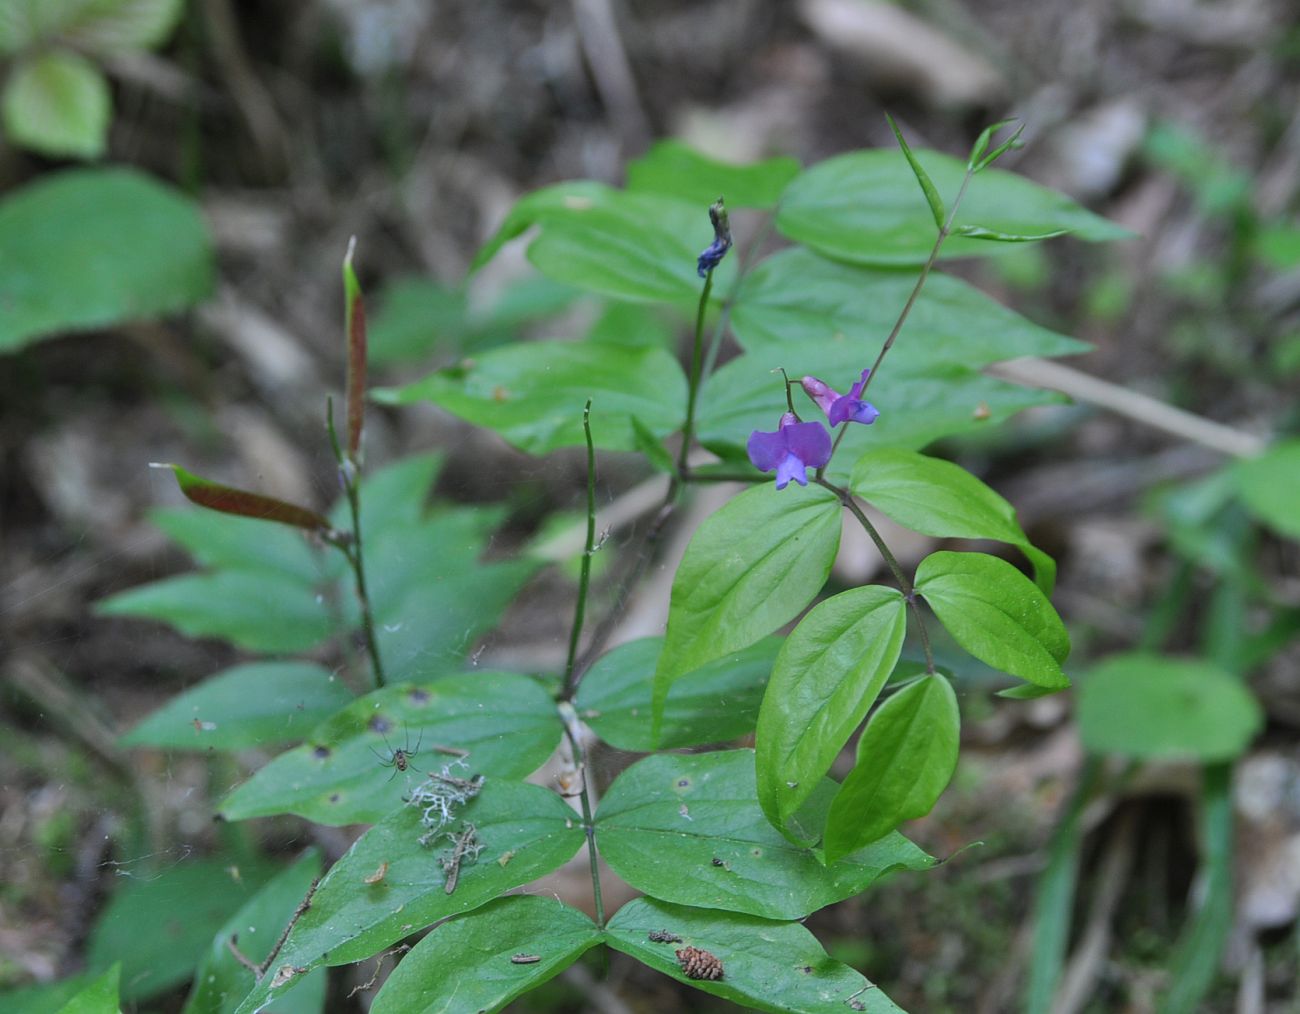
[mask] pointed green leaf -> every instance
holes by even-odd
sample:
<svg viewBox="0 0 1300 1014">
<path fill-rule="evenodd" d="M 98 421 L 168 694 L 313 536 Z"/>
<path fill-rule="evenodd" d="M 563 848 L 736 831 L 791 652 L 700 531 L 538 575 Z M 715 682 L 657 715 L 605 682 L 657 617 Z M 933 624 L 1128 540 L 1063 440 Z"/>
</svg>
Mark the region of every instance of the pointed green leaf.
<svg viewBox="0 0 1300 1014">
<path fill-rule="evenodd" d="M 59 1010 L 59 1014 L 116 1014 L 120 1011 L 119 988 L 121 964 L 116 962 L 105 972 L 95 978 L 68 1000 Z"/>
<path fill-rule="evenodd" d="M 886 112 L 888 122 L 930 209 L 936 229 L 943 229 L 946 218 L 946 210 L 935 186 L 908 145 L 901 131 L 892 117 Z"/>
<path fill-rule="evenodd" d="M 777 229 L 784 235 L 833 258 L 869 265 L 918 265 L 925 262 L 934 243 L 933 216 L 910 171 L 891 151 L 859 151 L 832 158 L 804 171 L 787 187 L 777 218 Z M 971 181 L 955 224 L 974 224 L 1013 235 L 1065 230 L 1087 241 L 1106 241 L 1129 237 L 1128 231 L 1083 209 L 1068 198 L 1015 175 L 991 168 Z M 965 173 L 964 162 L 936 152 L 922 151 L 914 153 L 940 194 L 956 194 Z M 993 248 L 974 240 L 955 237 L 946 242 L 940 255 L 945 258 L 989 253 Z"/>
<path fill-rule="evenodd" d="M 1037 585 L 1049 596 L 1053 588 L 1056 568 L 1053 559 L 1032 545 L 1021 528 L 1011 505 L 997 493 L 957 464 L 898 448 L 887 448 L 868 452 L 855 464 L 850 489 L 901 525 L 930 536 L 993 539 L 1017 546 L 1033 564 Z"/>
<path fill-rule="evenodd" d="M 184 0 L 93 0 L 73 5 L 71 20 L 61 26 L 59 33 L 62 37 L 92 52 L 111 54 L 156 47 L 166 40 L 177 24 L 184 10 Z"/>
<path fill-rule="evenodd" d="M 826 826 L 825 845 L 827 861 L 833 861 L 892 832 L 903 822 L 927 815 L 948 784 L 956 766 L 959 744 L 960 718 L 955 694 L 947 679 L 936 673 L 908 686 L 891 696 L 870 719 L 858 743 L 856 763 L 831 803 Z"/>
<path fill-rule="evenodd" d="M 780 919 L 795 919 L 860 892 L 890 872 L 901 869 L 922 870 L 932 866 L 932 859 L 901 835 L 891 835 L 827 867 L 814 850 L 789 842 L 767 822 L 755 800 L 754 753 L 746 749 L 691 755 L 660 754 L 645 758 L 620 775 L 601 801 L 596 818 L 600 853 L 613 870 L 631 885 L 659 899 Z M 818 778 L 806 814 L 809 826 L 821 827 L 836 786 L 831 780 Z"/>
<path fill-rule="evenodd" d="M 1021 136 L 1024 130 L 1024 125 L 1022 122 L 1007 139 L 1002 142 L 986 155 L 981 156 L 972 168 L 974 172 L 982 172 L 994 163 L 1009 150 L 1022 147 Z M 995 125 L 992 129 L 993 132 L 1012 121 L 1007 120 Z M 987 137 L 983 141 L 987 145 Z"/>
<path fill-rule="evenodd" d="M 225 798 L 217 811 L 228 821 L 282 813 L 295 813 L 321 823 L 333 825 L 375 821 L 395 807 L 430 771 L 437 772 L 450 762 L 465 777 L 477 772 L 491 779 L 521 778 L 539 767 L 557 745 L 562 731 L 550 695 L 534 680 L 516 674 L 478 672 L 447 677 L 419 686 L 388 686 L 359 699 L 312 731 L 306 743 L 277 757 Z M 412 756 L 410 771 L 398 772 L 390 761 L 395 749 L 402 749 Z M 459 751 L 468 751 L 463 764 L 456 763 Z"/>
<path fill-rule="evenodd" d="M 249 571 L 221 571 L 213 573 L 183 575 L 120 592 L 97 604 L 96 611 L 101 615 L 145 618 L 167 622 L 190 637 L 221 637 L 249 650 L 272 653 L 295 653 L 309 650 L 328 638 L 335 628 L 330 602 L 294 577 Z"/>
<path fill-rule="evenodd" d="M 984 156 L 993 135 L 1014 120 L 1008 119 L 991 124 L 982 131 L 972 146 L 966 165 L 968 171 L 974 171 Z"/>
<path fill-rule="evenodd" d="M 303 739 L 312 729 L 354 699 L 345 685 L 328 671 L 311 663 L 287 661 L 251 663 L 226 670 L 174 697 L 120 739 L 122 746 L 145 746 L 197 751 L 213 749 L 231 751 Z"/>
<path fill-rule="evenodd" d="M 1137 653 L 1110 657 L 1091 671 L 1079 689 L 1078 720 L 1083 743 L 1092 751 L 1145 759 L 1195 759 L 1206 762 L 1225 761 L 1238 756 L 1247 748 L 1263 724 L 1263 714 L 1257 701 L 1241 681 L 1212 663 Z"/>
<path fill-rule="evenodd" d="M 237 937 L 237 946 L 248 959 L 259 963 L 264 960 L 306 896 L 321 867 L 320 855 L 313 849 L 278 874 L 240 908 L 215 935 L 197 972 L 182 1014 L 232 1014 L 242 1000 L 256 986 L 253 973 L 237 961 L 229 947 L 230 940 Z M 322 969 L 295 979 L 295 988 L 277 1001 L 276 1014 L 319 1014 L 325 1002 L 326 980 Z"/>
<path fill-rule="evenodd" d="M 659 745 L 666 750 L 729 741 L 754 732 L 760 704 L 781 639 L 767 638 L 706 665 L 671 685 L 665 709 Z M 608 744 L 625 751 L 650 752 L 657 748 L 647 719 L 651 716 L 653 676 L 664 641 L 661 637 L 639 639 L 617 647 L 599 659 L 583 677 L 575 703 L 582 719 Z"/>
<path fill-rule="evenodd" d="M 769 821 L 779 829 L 806 802 L 875 700 L 898 660 L 906 628 L 906 602 L 899 591 L 875 585 L 841 593 L 816 605 L 785 640 L 760 712 L 756 738 L 758 798 Z"/>
<path fill-rule="evenodd" d="M 686 381 L 676 360 L 664 349 L 553 341 L 540 341 L 500 347 L 454 368 L 439 371 L 403 388 L 375 390 L 375 400 L 400 404 L 428 400 L 470 422 L 494 430 L 514 446 L 531 454 L 542 454 L 564 446 L 583 446 L 582 407 L 589 398 L 593 400 L 592 429 L 598 448 L 629 451 L 637 448 L 630 417 L 636 417 L 658 438 L 679 428 L 686 397 Z"/>
<path fill-rule="evenodd" d="M 1240 462 L 1231 470 L 1236 485 L 1248 510 L 1271 528 L 1287 538 L 1300 539 L 1300 439 L 1278 443 L 1257 457 Z"/>
<path fill-rule="evenodd" d="M 655 674 L 654 705 L 656 735 L 671 685 L 686 674 L 729 653 L 751 645 L 797 615 L 822 589 L 838 549 L 841 530 L 841 508 L 836 494 L 816 485 L 778 490 L 766 484 L 741 493 L 703 523 L 692 538 L 674 578 L 665 643 Z"/>
<path fill-rule="evenodd" d="M 1070 650 L 1069 636 L 1062 622 L 1043 592 L 1009 563 L 982 553 L 937 552 L 924 559 L 916 573 L 915 590 L 924 597 L 947 630 L 967 652 L 994 668 L 1043 687 L 1058 688 L 1070 685 L 1061 667 Z"/>
<path fill-rule="evenodd" d="M 402 806 L 371 828 L 329 871 L 274 963 L 272 970 L 238 1008 L 239 1014 L 252 1014 L 285 990 L 300 975 L 321 964 L 340 965 L 361 960 L 439 920 L 475 909 L 507 891 L 555 870 L 574 855 L 585 839 L 580 820 L 557 795 L 534 785 L 489 778 L 479 795 L 460 808 L 448 830 L 459 832 L 472 823 L 481 850 L 476 860 L 461 862 L 453 893 L 446 892 L 447 876 L 440 861 L 451 847 L 447 839 L 427 846 L 419 842 L 429 829 L 421 824 L 419 807 Z"/>
<path fill-rule="evenodd" d="M 721 194 L 731 207 L 771 208 L 776 205 L 784 188 L 800 169 L 798 160 L 782 157 L 744 165 L 735 165 L 711 159 L 678 140 L 669 139 L 657 142 L 648 152 L 627 165 L 627 187 L 629 191 L 642 191 L 664 194 L 705 207 Z"/>
<path fill-rule="evenodd" d="M 385 983 L 370 1009 L 371 1014 L 444 1014 L 455 1009 L 483 1013 L 499 1011 L 515 998 L 554 977 L 602 939 L 602 933 L 587 916 L 553 898 L 537 896 L 513 896 L 497 900 L 434 929 L 407 954 Z"/>
<path fill-rule="evenodd" d="M 667 474 L 674 474 L 677 469 L 676 463 L 664 444 L 635 416 L 630 417 L 636 451 L 640 451 L 655 470 Z"/>
<path fill-rule="evenodd" d="M 563 182 L 536 190 L 526 195 L 515 204 L 497 230 L 478 252 L 470 265 L 470 273 L 475 272 L 494 257 L 504 245 L 521 236 L 531 228 L 553 217 L 561 216 L 576 209 L 590 208 L 606 202 L 615 191 L 606 185 L 586 180 Z"/>
<path fill-rule="evenodd" d="M 0 352 L 15 348 L 38 337 L 64 331 L 106 327 L 125 320 L 153 317 L 185 309 L 206 297 L 212 285 L 212 252 L 207 229 L 196 205 L 176 191 L 140 173 L 124 169 L 83 169 L 50 174 L 5 196 L 0 202 L 0 282 Z"/>
<path fill-rule="evenodd" d="M 247 901 L 254 896 L 275 870 L 267 863 L 242 861 L 233 866 L 230 856 L 201 859 L 171 860 L 155 869 L 135 865 L 132 876 L 117 878 L 119 885 L 89 935 L 86 964 L 94 972 L 122 962 L 121 997 L 124 1003 L 136 1003 L 166 992 L 189 980 L 220 928 Z"/>
<path fill-rule="evenodd" d="M 50 157 L 96 158 L 104 154 L 111 111 L 111 99 L 107 81 L 95 65 L 78 54 L 66 49 L 53 49 L 24 60 L 12 72 L 3 91 L 3 121 L 8 141 Z"/>
<path fill-rule="evenodd" d="M 858 375 L 854 362 L 869 363 L 911 294 L 916 281 L 912 274 L 832 262 L 802 247 L 785 249 L 764 259 L 743 279 L 731 314 L 732 329 L 745 349 L 771 365 L 783 364 L 796 375 L 811 372 L 842 391 Z M 933 272 L 908 317 L 906 327 L 890 354 L 890 385 L 902 371 L 912 374 L 941 362 L 976 368 L 1015 357 L 1069 355 L 1087 351 L 1088 345 L 1034 324 L 957 278 Z M 844 350 L 843 357 L 808 359 L 809 353 L 828 346 Z M 827 376 L 818 372 L 826 362 L 842 363 L 843 375 Z M 871 390 L 873 398 L 889 384 Z"/>
<path fill-rule="evenodd" d="M 815 937 L 799 923 L 777 922 L 741 914 L 689 908 L 642 897 L 625 904 L 608 923 L 607 940 L 610 946 L 687 985 L 752 1009 L 777 1014 L 837 1014 L 860 1009 L 870 1014 L 903 1014 L 881 990 L 850 967 L 830 958 Z M 674 952 L 688 946 L 709 952 L 722 963 L 723 976 L 717 981 L 689 979 Z M 656 943 L 649 934 L 665 932 L 682 937 L 681 942 Z"/>
<path fill-rule="evenodd" d="M 1014 233 L 972 225 L 963 225 L 953 230 L 953 235 L 970 239 L 1008 243 L 1025 243 L 1042 241 L 1068 234 L 1069 230 L 1062 229 L 1058 230 L 1040 231 L 1029 233 Z"/>
<path fill-rule="evenodd" d="M 286 526 L 269 525 L 259 520 L 184 507 L 159 509 L 151 512 L 150 520 L 173 540 L 182 546 L 205 568 L 257 571 L 292 577 L 306 586 L 323 582 L 332 564 L 330 559 L 336 551 L 319 543 L 315 545 L 300 532 Z"/>
</svg>

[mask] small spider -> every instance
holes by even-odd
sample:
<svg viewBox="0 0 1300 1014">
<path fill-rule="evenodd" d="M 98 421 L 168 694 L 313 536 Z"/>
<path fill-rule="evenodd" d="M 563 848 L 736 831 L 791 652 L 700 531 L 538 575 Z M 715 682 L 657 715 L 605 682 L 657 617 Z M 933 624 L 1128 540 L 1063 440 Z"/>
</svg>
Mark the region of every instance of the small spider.
<svg viewBox="0 0 1300 1014">
<path fill-rule="evenodd" d="M 384 736 L 384 741 L 389 751 L 387 756 L 382 755 L 372 747 L 371 751 L 380 761 L 382 766 L 393 768 L 393 772 L 388 781 L 392 780 L 398 772 L 405 772 L 409 769 L 418 770 L 411 762 L 411 758 L 418 755 L 422 741 L 422 729 L 414 749 L 409 742 L 409 728 L 405 744 L 403 748 L 393 748 Z"/>
</svg>

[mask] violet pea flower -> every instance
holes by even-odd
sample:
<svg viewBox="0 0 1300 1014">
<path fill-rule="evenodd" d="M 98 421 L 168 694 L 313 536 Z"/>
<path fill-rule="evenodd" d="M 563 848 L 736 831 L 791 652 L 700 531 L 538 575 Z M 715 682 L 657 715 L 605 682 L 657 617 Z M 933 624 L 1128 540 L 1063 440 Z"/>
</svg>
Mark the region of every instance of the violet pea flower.
<svg viewBox="0 0 1300 1014">
<path fill-rule="evenodd" d="M 780 419 L 778 430 L 774 432 L 755 431 L 750 435 L 747 445 L 748 458 L 761 472 L 776 471 L 776 489 L 783 489 L 792 480 L 805 487 L 808 481 L 806 471 L 807 467 L 820 468 L 830 461 L 832 446 L 829 434 L 820 422 L 800 422 L 793 412 L 786 412 Z"/>
<path fill-rule="evenodd" d="M 862 392 L 871 373 L 871 369 L 865 369 L 858 380 L 846 395 L 841 395 L 822 381 L 812 376 L 803 376 L 800 383 L 806 393 L 826 414 L 830 425 L 834 427 L 846 422 L 856 422 L 869 425 L 878 418 L 879 412 L 872 404 L 861 399 Z"/>
<path fill-rule="evenodd" d="M 729 218 L 721 196 L 709 209 L 710 220 L 714 230 L 715 239 L 697 258 L 697 272 L 699 277 L 704 278 L 711 271 L 718 266 L 733 243 L 729 225 Z"/>
</svg>

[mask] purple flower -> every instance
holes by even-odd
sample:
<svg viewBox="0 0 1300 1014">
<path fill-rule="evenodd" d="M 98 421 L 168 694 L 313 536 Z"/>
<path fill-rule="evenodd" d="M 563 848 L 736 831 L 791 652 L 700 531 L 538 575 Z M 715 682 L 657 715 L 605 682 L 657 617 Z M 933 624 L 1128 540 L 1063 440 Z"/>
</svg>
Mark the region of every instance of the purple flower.
<svg viewBox="0 0 1300 1014">
<path fill-rule="evenodd" d="M 729 226 L 729 219 L 721 196 L 709 209 L 709 214 L 715 235 L 714 241 L 697 257 L 697 273 L 702 279 L 719 264 L 732 245 L 732 239 Z"/>
<path fill-rule="evenodd" d="M 764 472 L 776 470 L 776 489 L 783 489 L 792 479 L 802 486 L 807 486 L 806 467 L 821 468 L 831 459 L 832 446 L 829 434 L 820 422 L 800 422 L 793 412 L 787 412 L 781 417 L 778 430 L 774 432 L 754 431 L 747 442 L 748 455 L 755 467 Z"/>
<path fill-rule="evenodd" d="M 879 412 L 872 404 L 861 399 L 861 395 L 871 373 L 871 369 L 864 369 L 859 379 L 846 395 L 841 395 L 818 378 L 806 376 L 801 379 L 801 385 L 810 398 L 826 413 L 830 426 L 835 427 L 847 421 L 870 425 L 878 418 Z"/>
</svg>

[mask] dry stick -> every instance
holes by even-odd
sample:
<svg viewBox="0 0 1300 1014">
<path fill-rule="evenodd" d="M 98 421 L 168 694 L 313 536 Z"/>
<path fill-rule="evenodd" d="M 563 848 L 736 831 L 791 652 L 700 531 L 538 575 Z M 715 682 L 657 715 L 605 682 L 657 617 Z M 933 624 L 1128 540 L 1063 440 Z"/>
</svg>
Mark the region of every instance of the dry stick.
<svg viewBox="0 0 1300 1014">
<path fill-rule="evenodd" d="M 915 588 L 896 558 L 889 549 L 878 531 L 855 501 L 851 492 L 818 476 L 814 481 L 837 495 L 844 507 L 852 513 L 872 540 L 895 578 L 916 621 L 926 660 L 926 670 L 929 675 L 935 673 L 935 665 L 930 641 L 924 619 L 916 602 Z"/>
<path fill-rule="evenodd" d="M 474 845 L 476 836 L 476 827 L 471 823 L 467 823 L 464 830 L 458 835 L 454 837 L 454 848 L 452 854 L 448 859 L 443 861 L 444 869 L 446 873 L 445 892 L 448 896 L 453 894 L 458 884 L 461 863 L 467 851 Z"/>
<path fill-rule="evenodd" d="M 259 980 L 262 978 L 280 952 L 295 925 L 310 908 L 312 899 L 321 881 L 321 877 L 314 878 L 304 898 L 297 908 L 272 949 L 262 963 L 258 964 L 253 962 L 242 953 L 237 946 L 238 934 L 232 934 L 227 941 L 227 948 L 240 964 L 252 971 Z"/>
</svg>

